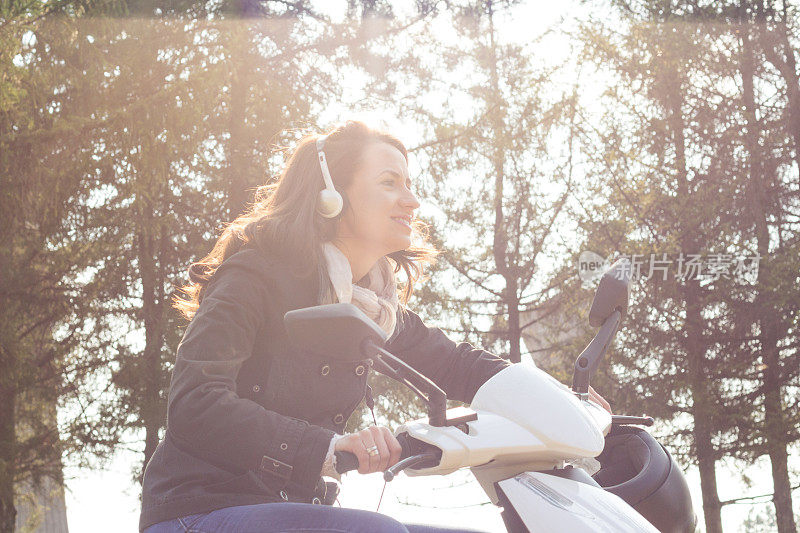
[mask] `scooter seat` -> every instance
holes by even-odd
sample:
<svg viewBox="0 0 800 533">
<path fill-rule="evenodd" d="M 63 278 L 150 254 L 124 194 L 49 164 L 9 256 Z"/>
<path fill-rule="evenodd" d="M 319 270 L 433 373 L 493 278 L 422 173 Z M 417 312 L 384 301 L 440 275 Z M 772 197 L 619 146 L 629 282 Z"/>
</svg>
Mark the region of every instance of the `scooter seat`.
<svg viewBox="0 0 800 533">
<path fill-rule="evenodd" d="M 604 489 L 618 496 L 633 507 L 657 528 L 663 532 L 680 532 L 695 531 L 696 520 L 687 483 L 680 469 L 666 449 L 644 430 L 633 426 L 614 426 L 607 436 L 604 450 L 597 458 L 602 467 L 593 477 Z"/>
</svg>

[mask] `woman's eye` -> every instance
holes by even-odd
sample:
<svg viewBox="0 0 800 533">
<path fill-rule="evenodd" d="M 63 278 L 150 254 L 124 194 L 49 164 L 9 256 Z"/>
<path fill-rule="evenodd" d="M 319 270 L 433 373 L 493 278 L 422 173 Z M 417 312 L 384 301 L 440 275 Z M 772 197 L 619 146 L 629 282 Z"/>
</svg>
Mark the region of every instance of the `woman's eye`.
<svg viewBox="0 0 800 533">
<path fill-rule="evenodd" d="M 382 182 L 383 184 L 394 185 L 394 180 L 390 179 L 387 179 Z"/>
</svg>

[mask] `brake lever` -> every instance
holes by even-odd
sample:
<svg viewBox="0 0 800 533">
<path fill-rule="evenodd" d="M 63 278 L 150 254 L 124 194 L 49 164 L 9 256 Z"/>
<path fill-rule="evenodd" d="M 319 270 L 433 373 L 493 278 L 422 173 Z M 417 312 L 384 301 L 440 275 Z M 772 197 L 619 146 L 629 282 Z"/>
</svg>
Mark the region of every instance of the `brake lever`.
<svg viewBox="0 0 800 533">
<path fill-rule="evenodd" d="M 439 454 L 432 452 L 428 452 L 408 457 L 400 461 L 391 467 L 384 471 L 383 477 L 386 482 L 392 481 L 400 471 L 416 466 L 419 463 L 426 463 L 430 460 L 434 461 L 433 466 L 440 458 Z"/>
<path fill-rule="evenodd" d="M 648 427 L 653 426 L 654 422 L 654 418 L 647 416 L 634 416 L 616 415 L 612 415 L 612 425 L 619 425 L 630 424 L 647 426 Z"/>
</svg>

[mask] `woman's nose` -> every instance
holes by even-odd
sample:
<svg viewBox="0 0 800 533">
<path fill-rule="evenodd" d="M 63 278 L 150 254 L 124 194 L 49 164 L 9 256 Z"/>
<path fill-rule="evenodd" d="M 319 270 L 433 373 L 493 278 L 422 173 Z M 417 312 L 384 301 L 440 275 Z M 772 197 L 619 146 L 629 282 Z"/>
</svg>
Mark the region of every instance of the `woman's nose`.
<svg viewBox="0 0 800 533">
<path fill-rule="evenodd" d="M 406 207 L 413 209 L 416 209 L 421 206 L 415 195 L 412 190 L 407 190 L 406 195 L 402 199 L 402 204 Z"/>
</svg>

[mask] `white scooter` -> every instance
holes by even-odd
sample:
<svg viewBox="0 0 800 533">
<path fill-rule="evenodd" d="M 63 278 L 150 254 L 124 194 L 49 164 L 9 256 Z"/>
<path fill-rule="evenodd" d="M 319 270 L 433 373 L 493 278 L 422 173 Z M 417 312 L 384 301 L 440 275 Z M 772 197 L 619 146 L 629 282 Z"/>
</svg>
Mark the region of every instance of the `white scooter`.
<svg viewBox="0 0 800 533">
<path fill-rule="evenodd" d="M 383 473 L 388 482 L 401 470 L 412 476 L 445 475 L 468 466 L 492 502 L 503 508 L 501 515 L 509 532 L 541 531 L 668 532 L 695 531 L 696 520 L 684 475 L 667 451 L 643 430 L 632 425 L 653 425 L 652 417 L 613 416 L 588 399 L 588 384 L 627 309 L 630 266 L 623 260 L 614 264 L 601 280 L 589 314 L 589 323 L 600 330 L 576 361 L 572 391 L 531 363 L 514 364 L 492 377 L 477 392 L 469 408 L 446 409 L 446 394 L 429 380 L 384 349 L 386 334 L 352 304 L 333 304 L 291 311 L 284 317 L 289 336 L 295 346 L 308 352 L 350 360 L 372 358 L 375 369 L 410 387 L 427 403 L 429 418 L 405 423 L 395 431 L 403 447 L 402 460 Z M 359 467 L 355 455 L 337 451 L 337 466 L 341 473 Z M 601 467 L 593 476 L 572 464 L 596 457 Z"/>
</svg>

